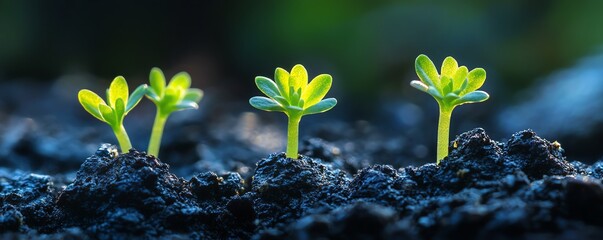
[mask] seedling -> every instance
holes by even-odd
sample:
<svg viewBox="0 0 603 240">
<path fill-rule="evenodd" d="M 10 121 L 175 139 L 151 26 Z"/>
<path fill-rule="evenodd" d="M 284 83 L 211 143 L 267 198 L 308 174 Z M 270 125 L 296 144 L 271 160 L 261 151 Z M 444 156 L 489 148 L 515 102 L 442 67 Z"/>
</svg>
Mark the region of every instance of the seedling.
<svg viewBox="0 0 603 240">
<path fill-rule="evenodd" d="M 441 73 L 439 75 L 433 62 L 425 55 L 421 54 L 416 58 L 415 65 L 416 72 L 420 80 L 411 81 L 410 85 L 413 87 L 429 94 L 437 101 L 440 111 L 438 127 L 437 152 L 437 164 L 448 155 L 449 130 L 451 115 L 455 107 L 463 104 L 470 103 L 482 102 L 490 98 L 487 92 L 477 90 L 483 85 L 486 78 L 486 71 L 481 68 L 476 68 L 470 71 L 464 66 L 459 67 L 457 62 L 453 57 L 448 57 L 442 62 Z"/>
<path fill-rule="evenodd" d="M 259 90 L 268 97 L 254 96 L 248 102 L 254 107 L 261 110 L 282 112 L 286 114 L 288 118 L 288 128 L 286 157 L 294 159 L 298 159 L 298 137 L 299 123 L 302 116 L 307 115 L 325 112 L 331 109 L 337 104 L 337 100 L 334 98 L 323 99 L 331 87 L 332 81 L 332 77 L 327 74 L 321 74 L 317 76 L 309 83 L 306 69 L 302 65 L 298 64 L 292 68 L 290 73 L 280 67 L 275 70 L 275 81 L 263 76 L 259 76 L 255 78 L 255 82 Z"/>
<path fill-rule="evenodd" d="M 101 121 L 110 125 L 120 145 L 122 152 L 126 152 L 132 148 L 128 135 L 123 125 L 123 119 L 139 102 L 144 95 L 147 87 L 146 84 L 141 85 L 129 96 L 129 92 L 127 82 L 122 76 L 117 76 L 112 82 L 106 92 L 107 103 L 95 93 L 87 89 L 80 90 L 78 94 L 78 99 L 80 103 L 87 112 Z"/>
<path fill-rule="evenodd" d="M 190 88 L 191 83 L 191 79 L 189 74 L 185 72 L 181 72 L 173 76 L 166 87 L 166 81 L 163 72 L 158 68 L 153 68 L 150 73 L 150 87 L 147 88 L 146 95 L 157 107 L 157 111 L 148 148 L 148 154 L 158 156 L 164 127 L 169 115 L 176 111 L 198 108 L 198 103 L 201 99 L 203 95 L 203 91 L 195 88 Z"/>
</svg>

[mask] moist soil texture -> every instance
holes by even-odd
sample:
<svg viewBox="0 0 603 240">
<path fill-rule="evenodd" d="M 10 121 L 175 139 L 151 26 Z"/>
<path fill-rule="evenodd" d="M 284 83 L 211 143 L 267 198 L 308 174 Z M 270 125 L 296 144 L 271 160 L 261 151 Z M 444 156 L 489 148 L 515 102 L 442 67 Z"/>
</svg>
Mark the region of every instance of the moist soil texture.
<svg viewBox="0 0 603 240">
<path fill-rule="evenodd" d="M 62 174 L 44 175 L 6 168 L 0 169 L 0 239 L 156 239 L 463 239 L 600 239 L 603 234 L 603 161 L 588 164 L 567 161 L 561 144 L 548 142 L 529 129 L 515 133 L 505 142 L 494 141 L 480 128 L 460 134 L 449 146 L 450 154 L 439 165 L 433 164 L 395 168 L 389 165 L 367 164 L 356 158 L 342 158 L 338 149 L 325 140 L 316 138 L 305 141 L 298 159 L 287 158 L 284 153 L 275 153 L 260 159 L 251 159 L 223 169 L 250 169 L 246 171 L 201 171 L 180 177 L 162 160 L 133 149 L 126 153 L 119 153 L 115 146 L 104 144 L 81 164 L 76 174 Z"/>
</svg>

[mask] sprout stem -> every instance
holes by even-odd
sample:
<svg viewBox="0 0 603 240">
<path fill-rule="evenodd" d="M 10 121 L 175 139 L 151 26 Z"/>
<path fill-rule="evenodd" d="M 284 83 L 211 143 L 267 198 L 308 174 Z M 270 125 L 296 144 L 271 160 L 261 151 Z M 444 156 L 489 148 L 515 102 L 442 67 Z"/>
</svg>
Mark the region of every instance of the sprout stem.
<svg viewBox="0 0 603 240">
<path fill-rule="evenodd" d="M 450 124 L 452 109 L 440 108 L 439 120 L 438 127 L 437 150 L 437 165 L 448 155 L 449 133 Z"/>
<path fill-rule="evenodd" d="M 288 123 L 288 136 L 286 155 L 289 158 L 293 159 L 297 159 L 298 157 L 298 141 L 299 123 L 301 119 L 301 116 L 289 116 Z"/>
<path fill-rule="evenodd" d="M 158 157 L 159 149 L 161 142 L 163 130 L 166 122 L 167 118 L 168 115 L 164 114 L 161 114 L 161 110 L 158 108 L 153 127 L 147 152 L 151 155 Z"/>
<path fill-rule="evenodd" d="M 120 127 L 115 129 L 113 129 L 115 135 L 119 143 L 122 153 L 125 153 L 129 151 L 132 147 L 130 140 L 126 131 L 123 125 L 120 124 Z"/>
</svg>

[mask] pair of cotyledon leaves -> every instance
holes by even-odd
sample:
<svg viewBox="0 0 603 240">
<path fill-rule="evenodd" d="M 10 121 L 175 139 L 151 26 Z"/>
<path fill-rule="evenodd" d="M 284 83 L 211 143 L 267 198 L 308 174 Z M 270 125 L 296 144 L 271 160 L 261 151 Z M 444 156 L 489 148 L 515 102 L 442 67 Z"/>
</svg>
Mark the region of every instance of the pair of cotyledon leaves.
<svg viewBox="0 0 603 240">
<path fill-rule="evenodd" d="M 415 64 L 415 70 L 421 81 L 415 80 L 411 82 L 412 86 L 431 95 L 444 107 L 452 107 L 467 103 L 481 102 L 486 100 L 490 97 L 486 92 L 477 90 L 482 86 L 486 78 L 486 73 L 484 69 L 480 68 L 476 68 L 470 71 L 464 66 L 459 67 L 457 62 L 453 57 L 448 57 L 443 61 L 440 74 L 438 72 L 433 62 L 427 56 L 422 54 L 417 57 Z"/>
<path fill-rule="evenodd" d="M 290 116 L 300 116 L 324 112 L 329 110 L 337 104 L 337 100 L 334 98 L 323 99 L 331 87 L 332 81 L 332 77 L 327 74 L 320 74 L 314 78 L 308 84 L 308 75 L 306 70 L 302 65 L 298 64 L 292 68 L 290 73 L 281 68 L 277 68 L 275 72 L 275 81 L 263 76 L 256 77 L 255 82 L 257 86 L 267 97 L 256 96 L 251 98 L 249 101 L 252 106 L 259 109 L 267 111 L 278 111 L 283 112 Z"/>
<path fill-rule="evenodd" d="M 184 72 L 179 73 L 174 76 L 166 86 L 165 78 L 162 72 L 159 68 L 152 68 L 150 76 L 150 80 L 151 88 L 144 84 L 138 87 L 129 96 L 129 89 L 126 80 L 121 76 L 116 77 L 112 82 L 106 92 L 107 98 L 107 102 L 95 93 L 87 89 L 81 90 L 78 94 L 79 101 L 85 110 L 98 119 L 109 124 L 114 128 L 120 127 L 124 117 L 136 106 L 145 95 L 154 102 L 163 114 L 168 114 L 174 111 L 198 108 L 197 101 L 198 103 L 204 94 L 200 89 L 190 88 L 191 81 L 189 75 Z"/>
</svg>

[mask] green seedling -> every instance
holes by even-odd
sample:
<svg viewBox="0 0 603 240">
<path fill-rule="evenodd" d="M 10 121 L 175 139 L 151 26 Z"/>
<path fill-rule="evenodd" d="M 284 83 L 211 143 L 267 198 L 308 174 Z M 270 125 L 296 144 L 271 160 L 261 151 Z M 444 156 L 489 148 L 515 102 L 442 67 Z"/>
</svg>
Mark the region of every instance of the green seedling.
<svg viewBox="0 0 603 240">
<path fill-rule="evenodd" d="M 203 91 L 195 88 L 190 88 L 191 83 L 191 79 L 189 74 L 185 72 L 181 72 L 173 76 L 167 86 L 164 74 L 159 68 L 153 68 L 150 73 L 150 87 L 147 88 L 146 95 L 157 107 L 157 111 L 148 148 L 148 154 L 158 156 L 164 127 L 169 115 L 176 111 L 191 109 L 198 109 L 198 103 L 201 99 L 203 95 Z"/>
<path fill-rule="evenodd" d="M 248 102 L 254 107 L 261 110 L 282 112 L 286 114 L 288 118 L 288 128 L 286 157 L 294 159 L 298 159 L 298 137 L 299 123 L 302 116 L 307 115 L 325 112 L 331 109 L 337 104 L 337 100 L 334 98 L 323 99 L 331 87 L 332 81 L 332 77 L 327 74 L 321 74 L 317 76 L 309 83 L 307 71 L 302 65 L 298 64 L 293 67 L 290 73 L 281 68 L 277 68 L 275 72 L 275 81 L 263 76 L 259 76 L 255 78 L 255 82 L 259 90 L 268 97 L 254 96 Z"/>
<path fill-rule="evenodd" d="M 477 90 L 483 85 L 486 78 L 486 71 L 481 68 L 476 68 L 470 71 L 464 66 L 459 67 L 457 62 L 453 57 L 448 57 L 443 61 L 440 75 L 433 62 L 425 55 L 421 54 L 417 58 L 415 62 L 415 70 L 420 80 L 411 81 L 410 85 L 413 87 L 429 94 L 437 101 L 440 111 L 438 127 L 437 152 L 437 164 L 448 155 L 449 130 L 452 111 L 457 106 L 468 103 L 482 102 L 490 98 L 487 92 Z"/>
<path fill-rule="evenodd" d="M 129 92 L 127 82 L 122 76 L 117 76 L 112 82 L 106 92 L 107 103 L 95 93 L 87 89 L 80 90 L 78 94 L 78 100 L 85 110 L 101 121 L 110 125 L 120 145 L 122 152 L 126 152 L 132 148 L 130 140 L 126 131 L 123 125 L 123 119 L 140 101 L 144 95 L 147 88 L 146 83 L 136 88 L 134 92 L 129 97 Z"/>
</svg>

